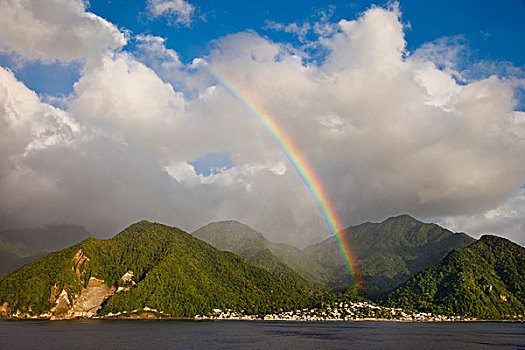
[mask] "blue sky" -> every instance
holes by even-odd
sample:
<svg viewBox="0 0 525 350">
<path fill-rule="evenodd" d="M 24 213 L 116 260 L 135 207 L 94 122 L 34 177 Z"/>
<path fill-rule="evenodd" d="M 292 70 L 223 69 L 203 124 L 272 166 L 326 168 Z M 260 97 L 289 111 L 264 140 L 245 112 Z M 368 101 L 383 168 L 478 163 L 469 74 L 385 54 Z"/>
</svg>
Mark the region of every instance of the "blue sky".
<svg viewBox="0 0 525 350">
<path fill-rule="evenodd" d="M 208 55 L 215 40 L 230 34 L 251 30 L 278 42 L 283 42 L 297 46 L 303 45 L 297 35 L 269 29 L 268 21 L 285 24 L 294 23 L 301 24 L 318 21 L 325 17 L 327 21 L 335 23 L 342 19 L 353 19 L 372 6 L 388 6 L 389 1 L 302 1 L 299 7 L 295 1 L 275 1 L 253 2 L 224 0 L 220 1 L 192 1 L 195 11 L 190 25 L 173 24 L 167 17 L 152 18 L 148 14 L 146 1 L 110 0 L 91 0 L 87 9 L 123 29 L 135 34 L 149 34 L 166 38 L 165 46 L 177 52 L 182 62 L 189 63 L 195 58 Z M 462 69 L 470 64 L 484 60 L 502 62 L 518 67 L 525 66 L 525 2 L 521 0 L 511 0 L 495 3 L 489 0 L 477 1 L 429 1 L 405 0 L 399 2 L 402 13 L 402 22 L 408 26 L 405 31 L 408 52 L 412 52 L 425 43 L 446 37 L 459 39 L 468 49 L 463 55 Z M 80 64 L 43 64 L 33 61 L 19 68 L 8 55 L 0 55 L 0 63 L 14 70 L 18 78 L 38 93 L 54 96 L 70 94 L 73 83 L 79 79 Z M 134 44 L 131 40 L 124 50 L 133 52 Z M 525 107 L 524 97 L 520 96 L 520 110 Z M 502 73 L 498 70 L 488 73 Z"/>
<path fill-rule="evenodd" d="M 197 175 L 209 176 L 214 173 L 218 173 L 221 169 L 227 169 L 231 168 L 234 164 L 231 158 L 231 154 L 228 152 L 211 152 L 203 155 L 194 160 L 189 162 L 195 169 Z"/>
<path fill-rule="evenodd" d="M 280 23 L 285 23 L 310 21 L 319 19 L 323 12 L 330 16 L 331 21 L 353 18 L 373 5 L 384 6 L 388 1 L 301 1 L 300 5 L 295 1 L 272 0 L 263 2 L 226 0 L 220 1 L 197 1 L 191 2 L 196 8 L 196 17 L 189 27 L 169 25 L 168 19 L 150 20 L 146 14 L 145 1 L 109 0 L 90 0 L 90 10 L 120 27 L 128 29 L 136 33 L 149 33 L 169 38 L 166 45 L 180 54 L 183 61 L 188 62 L 207 53 L 211 41 L 220 37 L 246 30 L 255 30 L 277 41 L 285 40 L 290 41 L 294 37 L 264 29 L 268 20 Z M 399 1 L 403 17 L 403 22 L 411 25 L 412 29 L 407 30 L 406 37 L 409 52 L 423 44 L 441 37 L 462 35 L 471 45 L 475 59 L 493 59 L 509 61 L 518 66 L 525 64 L 525 3 L 520 0 L 508 0 L 496 3 L 490 0 L 471 1 L 435 0 L 424 1 L 414 0 Z"/>
<path fill-rule="evenodd" d="M 519 242 L 525 242 L 525 16 L 525 1 L 435 1 L 403 0 L 398 2 L 334 1 L 298 1 L 96 0 L 10 0 L 2 5 L 0 17 L 0 124 L 0 215 L 0 227 L 70 222 L 84 225 L 92 232 L 113 233 L 136 220 L 147 219 L 163 222 L 191 230 L 214 220 L 235 219 L 251 225 L 273 240 L 304 244 L 325 238 L 329 233 L 314 201 L 278 146 L 243 105 L 209 74 L 210 69 L 266 111 L 298 147 L 320 179 L 345 226 L 405 213 L 475 235 L 497 232 Z"/>
</svg>

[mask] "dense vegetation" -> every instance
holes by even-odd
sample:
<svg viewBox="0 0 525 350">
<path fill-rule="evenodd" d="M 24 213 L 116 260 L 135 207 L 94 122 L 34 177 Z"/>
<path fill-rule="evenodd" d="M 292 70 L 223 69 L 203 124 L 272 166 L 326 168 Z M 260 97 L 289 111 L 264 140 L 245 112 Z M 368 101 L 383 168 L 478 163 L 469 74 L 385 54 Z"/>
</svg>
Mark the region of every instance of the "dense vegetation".
<svg viewBox="0 0 525 350">
<path fill-rule="evenodd" d="M 476 242 L 468 247 L 454 250 L 438 264 L 422 271 L 388 295 L 387 304 L 400 307 L 443 314 L 454 314 L 489 319 L 506 319 L 525 314 L 525 248 L 500 237 L 486 235 Z"/>
<path fill-rule="evenodd" d="M 6 301 L 11 310 L 36 315 L 49 311 L 62 290 L 66 291 L 70 300 L 75 299 L 87 285 L 91 276 L 100 279 L 109 287 L 125 286 L 132 287 L 112 295 L 102 306 L 101 315 L 149 308 L 163 311 L 165 316 L 180 317 L 210 314 L 213 309 L 230 309 L 247 314 L 264 314 L 311 307 L 320 308 L 362 299 L 363 291 L 354 286 L 337 292 L 318 289 L 314 292 L 309 284 L 285 262 L 285 257 L 304 267 L 313 266 L 311 274 L 318 277 L 309 281 L 329 283 L 348 281 L 334 243 L 329 240 L 302 250 L 293 247 L 269 242 L 248 226 L 235 222 L 213 223 L 193 234 L 209 242 L 220 250 L 176 228 L 143 221 L 131 226 L 109 240 L 89 238 L 73 246 L 47 255 L 0 278 L 0 307 Z M 408 216 L 401 216 L 376 224 L 369 223 L 348 228 L 345 232 L 361 267 L 365 288 L 377 292 L 411 278 L 383 299 L 387 305 L 440 314 L 469 316 L 487 319 L 511 318 L 525 313 L 525 249 L 503 238 L 487 236 L 470 245 L 473 239 L 463 234 L 455 234 L 436 225 L 422 223 Z M 124 282 L 121 278 L 129 271 L 133 271 L 133 280 Z M 428 267 L 442 256 L 447 256 L 436 265 Z M 454 246 L 465 247 L 451 250 Z"/>
<path fill-rule="evenodd" d="M 243 259 L 231 253 L 219 251 L 207 244 L 176 228 L 142 221 L 131 226 L 110 240 L 104 240 L 91 238 L 69 248 L 50 254 L 11 273 L 0 279 L 0 303 L 7 302 L 12 309 L 39 315 L 53 306 L 53 293 L 58 293 L 64 288 L 71 297 L 78 295 L 82 286 L 86 285 L 91 276 L 101 279 L 109 286 L 116 286 L 127 271 L 133 271 L 136 286 L 130 290 L 120 292 L 111 297 L 101 310 L 101 314 L 148 307 L 161 310 L 175 317 L 182 317 L 209 313 L 212 308 L 243 310 L 247 313 L 264 313 L 282 309 L 290 309 L 303 305 L 309 299 L 308 290 L 293 288 L 271 274 L 248 263 Z M 87 259 L 76 260 L 83 254 Z"/>
<path fill-rule="evenodd" d="M 368 296 L 377 297 L 398 286 L 419 271 L 438 262 L 452 249 L 465 247 L 476 240 L 462 233 L 454 233 L 437 225 L 420 222 L 407 215 L 404 215 L 388 219 L 380 223 L 367 223 L 347 228 L 343 233 L 353 251 L 363 283 L 361 293 Z M 276 244 L 268 241 L 262 235 L 246 225 L 233 221 L 223 221 L 209 224 L 192 233 L 196 237 L 202 239 L 218 249 L 234 252 L 260 267 L 264 268 L 273 273 L 287 270 L 282 266 L 289 267 L 313 285 L 342 291 L 353 285 L 333 238 L 328 239 L 320 243 L 309 246 L 302 250 L 286 244 Z M 265 255 L 265 259 L 257 258 Z"/>
<path fill-rule="evenodd" d="M 31 229 L 13 229 L 0 231 L 0 276 L 1 276 L 11 271 L 53 251 L 59 250 L 77 243 L 89 237 L 89 233 L 81 226 L 71 225 L 57 225 Z"/>
<path fill-rule="evenodd" d="M 364 288 L 361 292 L 369 296 L 379 296 L 383 293 L 399 285 L 418 272 L 438 262 L 452 249 L 465 247 L 476 241 L 464 233 L 454 233 L 434 224 L 423 223 L 407 215 L 402 215 L 397 217 L 390 218 L 380 223 L 366 223 L 356 226 L 348 227 L 344 232 L 344 236 L 352 249 L 358 265 Z M 334 288 L 344 288 L 348 286 L 349 280 L 334 240 L 332 238 L 305 248 L 305 252 L 316 262 L 332 273 L 328 286 Z"/>
<path fill-rule="evenodd" d="M 288 244 L 279 244 L 273 243 L 264 238 L 261 234 L 247 225 L 234 221 L 222 221 L 209 224 L 192 233 L 193 236 L 206 242 L 217 249 L 232 252 L 244 258 L 252 264 L 270 272 L 284 281 L 289 285 L 298 288 L 305 288 L 309 285 L 306 281 L 307 279 L 311 285 L 315 285 L 321 282 L 317 279 L 321 273 L 322 267 L 316 263 L 311 261 L 303 251 Z"/>
<path fill-rule="evenodd" d="M 52 302 L 51 294 L 56 292 L 56 290 L 65 287 L 71 295 L 80 291 L 80 284 L 72 268 L 72 261 L 75 254 L 79 249 L 78 245 L 56 252 L 52 253 L 18 269 L 0 279 L 0 304 L 7 302 L 13 311 L 18 310 L 32 314 L 40 314 L 51 309 L 54 306 Z"/>
</svg>

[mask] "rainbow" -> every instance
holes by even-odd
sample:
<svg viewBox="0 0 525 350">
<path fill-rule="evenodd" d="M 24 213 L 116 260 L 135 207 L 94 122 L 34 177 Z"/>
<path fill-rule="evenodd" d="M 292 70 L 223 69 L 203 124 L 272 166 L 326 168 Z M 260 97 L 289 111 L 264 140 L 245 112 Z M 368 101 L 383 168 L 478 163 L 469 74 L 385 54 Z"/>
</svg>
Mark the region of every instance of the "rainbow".
<svg viewBox="0 0 525 350">
<path fill-rule="evenodd" d="M 249 109 L 252 114 L 265 128 L 279 146 L 285 155 L 293 166 L 314 199 L 329 229 L 335 238 L 340 254 L 344 262 L 350 282 L 360 284 L 359 275 L 355 258 L 349 245 L 341 231 L 343 227 L 326 192 L 317 176 L 308 162 L 297 146 L 283 129 L 279 126 L 268 112 L 259 104 L 257 104 L 255 98 L 249 98 L 249 91 L 241 91 L 231 83 L 212 70 L 206 65 L 203 67 L 219 82 L 228 90 L 228 92 Z"/>
</svg>

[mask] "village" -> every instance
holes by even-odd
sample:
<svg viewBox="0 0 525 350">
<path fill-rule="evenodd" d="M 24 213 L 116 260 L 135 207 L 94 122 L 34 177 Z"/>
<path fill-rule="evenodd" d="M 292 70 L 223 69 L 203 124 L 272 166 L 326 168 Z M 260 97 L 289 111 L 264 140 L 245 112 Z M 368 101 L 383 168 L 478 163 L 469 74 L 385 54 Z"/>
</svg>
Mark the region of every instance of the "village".
<svg viewBox="0 0 525 350">
<path fill-rule="evenodd" d="M 261 317 L 257 315 L 248 315 L 231 310 L 213 309 L 213 314 L 209 316 L 196 315 L 194 319 L 201 320 L 258 320 L 281 321 L 375 321 L 379 320 L 384 321 L 401 321 L 410 322 L 415 321 L 428 322 L 432 321 L 439 322 L 464 321 L 471 321 L 476 319 L 459 316 L 455 316 L 435 315 L 430 313 L 420 312 L 411 312 L 398 308 L 388 308 L 379 306 L 366 302 L 356 302 L 342 303 L 342 302 L 335 305 L 327 306 L 323 308 L 302 309 L 265 315 Z"/>
</svg>

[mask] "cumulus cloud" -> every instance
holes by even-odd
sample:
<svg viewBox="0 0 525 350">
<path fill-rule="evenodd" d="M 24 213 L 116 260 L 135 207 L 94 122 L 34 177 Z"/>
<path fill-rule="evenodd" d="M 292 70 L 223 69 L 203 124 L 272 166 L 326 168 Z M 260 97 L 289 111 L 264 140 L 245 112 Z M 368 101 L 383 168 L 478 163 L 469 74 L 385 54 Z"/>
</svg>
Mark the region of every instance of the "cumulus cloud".
<svg viewBox="0 0 525 350">
<path fill-rule="evenodd" d="M 48 105 L 42 104 L 36 94 L 28 89 L 21 83 L 17 81 L 12 72 L 0 67 L 0 90 L 2 137 L 0 142 L 2 151 L 0 151 L 2 161 L 0 169 L 2 174 L 9 173 L 7 166 L 17 167 L 17 159 L 26 155 L 32 151 L 48 147 L 57 144 L 66 144 L 72 140 L 73 136 L 79 129 L 78 124 L 63 111 Z"/>
<path fill-rule="evenodd" d="M 287 46 L 287 50 L 294 53 L 302 56 L 310 61 L 314 61 L 318 58 L 323 58 L 327 48 L 323 40 L 332 36 L 338 31 L 338 24 L 330 20 L 333 15 L 334 10 L 334 6 L 329 6 L 327 11 L 322 10 L 314 12 L 312 16 L 305 20 L 299 22 L 281 23 L 270 20 L 266 20 L 263 30 L 268 31 L 274 31 L 288 33 L 295 37 L 299 41 L 300 47 L 284 42 L 279 43 Z"/>
<path fill-rule="evenodd" d="M 2 144 L 0 176 L 0 208 L 5 220 L 4 225 L 35 225 L 47 222 L 77 222 L 85 224 L 93 233 L 107 236 L 131 222 L 144 218 L 168 220 L 175 212 L 179 226 L 187 228 L 194 223 L 177 216 L 186 211 L 185 216 L 190 217 L 191 212 L 198 210 L 204 217 L 213 215 L 194 205 L 200 202 L 199 193 L 191 193 L 183 188 L 169 175 L 148 146 L 148 140 L 132 140 L 133 130 L 114 131 L 113 126 L 119 126 L 118 116 L 109 114 L 107 118 L 116 118 L 115 124 L 104 125 L 94 112 L 93 119 L 86 119 L 81 109 L 83 105 L 77 99 L 71 111 L 67 112 L 41 102 L 36 94 L 17 81 L 11 72 L 1 68 L 0 81 L 1 140 Z M 151 71 L 137 68 L 130 73 L 155 94 L 169 94 L 176 99 L 176 94 L 162 83 Z M 129 121 L 147 125 L 151 118 L 159 117 L 155 109 L 142 120 Z M 124 57 L 113 60 L 114 73 L 118 73 L 118 65 L 126 61 Z M 85 85 L 89 88 L 90 81 L 80 81 Z M 83 98 L 93 98 L 87 91 Z M 125 102 L 131 102 L 135 96 L 131 95 Z M 148 81 L 150 75 L 158 80 Z M 105 86 L 92 86 L 95 90 Z M 111 98 L 111 91 L 104 91 Z M 128 83 L 124 75 L 122 83 Z M 142 80 L 140 74 L 146 75 Z"/>
<path fill-rule="evenodd" d="M 151 14 L 155 17 L 161 17 L 159 16 L 167 17 L 172 24 L 179 25 L 188 25 L 192 22 L 192 18 L 195 11 L 195 7 L 184 0 L 148 0 L 148 8 Z"/>
<path fill-rule="evenodd" d="M 190 95 L 194 93 L 195 88 L 192 84 L 191 79 L 188 78 L 188 69 L 181 62 L 178 54 L 174 50 L 166 48 L 165 43 L 165 39 L 157 36 L 138 34 L 134 38 L 136 44 L 133 54 L 135 59 L 152 69 L 164 82 L 168 82 L 177 90 Z"/>
<path fill-rule="evenodd" d="M 494 208 L 488 210 L 477 214 L 452 216 L 440 219 L 438 222 L 448 228 L 453 230 L 462 231 L 470 234 L 477 238 L 483 234 L 491 234 L 502 235 L 520 244 L 525 246 L 525 215 L 525 189 L 521 188 L 502 203 Z"/>
<path fill-rule="evenodd" d="M 161 37 L 149 35 L 136 35 L 135 40 L 137 41 L 135 54 L 136 58 L 143 63 L 150 66 L 155 70 L 156 74 L 162 77 L 168 77 L 180 70 L 183 66 L 179 59 L 178 55 L 174 50 L 165 48 L 165 39 Z"/>
<path fill-rule="evenodd" d="M 282 31 L 288 33 L 294 34 L 298 36 L 300 40 L 306 40 L 306 36 L 312 28 L 311 24 L 307 22 L 300 24 L 293 22 L 285 25 L 285 24 L 280 23 L 268 20 L 267 20 L 264 28 L 277 31 Z"/>
<path fill-rule="evenodd" d="M 314 201 L 271 136 L 244 104 L 226 90 L 224 83 L 234 87 L 245 99 L 262 110 L 295 142 L 321 180 L 345 226 L 407 212 L 422 219 L 445 218 L 443 222 L 458 230 L 486 230 L 470 223 L 505 203 L 516 213 L 514 217 L 524 216 L 521 200 L 510 198 L 525 181 L 525 127 L 523 113 L 515 110 L 515 87 L 524 82 L 518 75 L 512 78 L 491 76 L 457 82 L 460 71 L 451 63 L 445 66 L 424 52 L 408 54 L 399 9 L 372 8 L 354 20 L 343 20 L 335 24 L 335 31 L 319 40 L 328 53 L 322 62 L 306 63 L 304 50 L 273 42 L 253 32 L 238 33 L 216 40 L 210 53 L 187 66 L 181 63 L 176 52 L 165 47 L 164 39 L 149 35 L 137 35 L 134 52 L 121 52 L 118 44 L 111 53 L 97 48 L 98 61 L 84 69 L 63 109 L 48 106 L 4 68 L 0 75 L 0 171 L 0 198 L 0 212 L 6 222 L 1 225 L 68 221 L 81 224 L 98 233 L 111 233 L 137 219 L 148 218 L 192 230 L 212 220 L 240 219 L 266 234 L 270 239 L 303 245 L 325 238 L 329 233 Z M 214 170 L 208 177 L 197 173 L 191 162 L 213 152 L 229 152 L 233 166 Z M 504 227 L 499 231 L 516 238 L 520 235 L 504 228 L 512 219 L 496 221 Z M 208 73 L 211 69 L 220 80 Z"/>
<path fill-rule="evenodd" d="M 75 85 L 75 94 L 69 105 L 69 111 L 82 123 L 86 125 L 95 125 L 103 130 L 125 137 L 131 142 L 136 142 L 159 145 L 159 141 L 165 138 L 165 133 L 170 131 L 177 127 L 184 117 L 185 102 L 181 94 L 176 92 L 170 84 L 163 82 L 155 72 L 136 60 L 128 54 L 121 54 L 113 57 L 104 57 L 100 65 L 96 69 L 86 72 Z"/>
<path fill-rule="evenodd" d="M 68 62 L 72 60 L 97 57 L 103 52 L 118 50 L 126 43 L 126 37 L 114 25 L 86 10 L 84 0 L 50 0 L 40 1 L 4 0 L 2 4 L 2 11 L 0 11 L 0 51 L 15 52 L 21 55 L 20 59 L 27 59 L 31 60 L 40 59 L 47 62 L 56 60 Z"/>
</svg>

